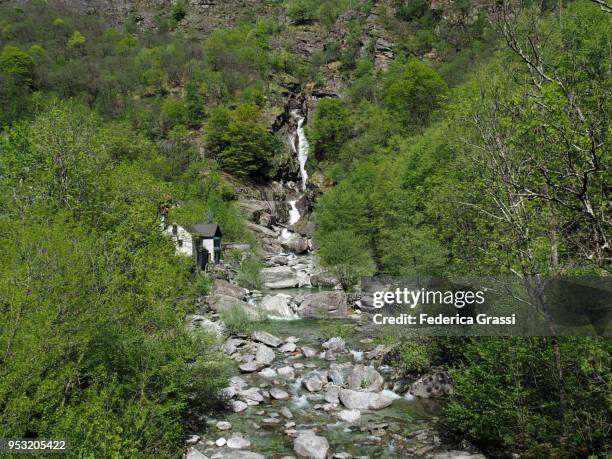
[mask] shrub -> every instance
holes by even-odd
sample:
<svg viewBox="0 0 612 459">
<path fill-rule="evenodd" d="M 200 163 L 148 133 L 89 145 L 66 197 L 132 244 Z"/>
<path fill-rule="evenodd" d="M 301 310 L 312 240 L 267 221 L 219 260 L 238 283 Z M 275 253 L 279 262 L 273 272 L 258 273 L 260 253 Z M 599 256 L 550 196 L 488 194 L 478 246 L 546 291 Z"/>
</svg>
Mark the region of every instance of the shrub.
<svg viewBox="0 0 612 459">
<path fill-rule="evenodd" d="M 241 261 L 238 274 L 238 280 L 241 286 L 251 289 L 261 289 L 263 285 L 263 275 L 262 273 L 263 265 L 259 259 L 255 256 L 251 255 Z"/>
<path fill-rule="evenodd" d="M 32 82 L 32 74 L 34 65 L 34 61 L 31 55 L 14 46 L 6 45 L 0 54 L 0 70 L 8 75 L 17 83 L 21 85 L 30 86 Z"/>
</svg>

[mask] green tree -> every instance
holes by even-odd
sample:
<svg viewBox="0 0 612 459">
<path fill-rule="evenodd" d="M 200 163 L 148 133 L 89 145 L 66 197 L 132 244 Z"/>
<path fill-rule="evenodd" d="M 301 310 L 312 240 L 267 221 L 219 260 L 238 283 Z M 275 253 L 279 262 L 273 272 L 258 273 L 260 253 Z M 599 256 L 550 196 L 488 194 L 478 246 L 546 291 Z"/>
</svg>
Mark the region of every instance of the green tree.
<svg viewBox="0 0 612 459">
<path fill-rule="evenodd" d="M 337 159 L 340 149 L 345 142 L 350 138 L 352 125 L 350 113 L 348 109 L 339 99 L 328 98 L 320 101 L 312 120 L 308 128 L 308 137 L 311 144 L 313 145 L 316 158 L 320 160 L 327 159 L 333 160 Z"/>
<path fill-rule="evenodd" d="M 269 172 L 268 168 L 272 157 L 272 141 L 271 136 L 261 121 L 261 115 L 259 110 L 256 106 L 247 104 L 236 107 L 233 111 L 221 106 L 212 112 L 206 128 L 206 140 L 209 150 L 218 161 L 222 169 L 239 177 L 259 181 L 265 180 Z"/>
<path fill-rule="evenodd" d="M 407 127 L 420 126 L 426 125 L 431 118 L 433 112 L 438 109 L 446 98 L 448 88 L 443 79 L 429 66 L 415 59 L 410 59 L 406 62 L 398 61 L 392 65 L 384 82 L 383 97 L 385 106 L 399 117 Z"/>
<path fill-rule="evenodd" d="M 375 271 L 375 266 L 370 253 L 366 239 L 359 236 L 350 230 L 337 230 L 318 237 L 316 240 L 319 247 L 318 252 L 322 265 L 326 268 L 338 278 L 345 289 L 349 288 L 353 285 L 358 282 L 361 277 L 372 275 Z"/>
<path fill-rule="evenodd" d="M 34 61 L 31 55 L 14 46 L 9 45 L 5 46 L 0 54 L 0 70 L 14 81 L 17 85 L 30 86 L 32 83 L 32 77 L 34 66 Z"/>
</svg>

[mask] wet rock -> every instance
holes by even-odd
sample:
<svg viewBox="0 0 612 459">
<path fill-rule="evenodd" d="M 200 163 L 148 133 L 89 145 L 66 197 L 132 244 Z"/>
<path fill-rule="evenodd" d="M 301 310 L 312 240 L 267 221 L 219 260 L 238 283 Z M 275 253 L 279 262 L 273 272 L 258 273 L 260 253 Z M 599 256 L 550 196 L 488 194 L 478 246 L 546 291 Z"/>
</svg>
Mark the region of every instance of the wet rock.
<svg viewBox="0 0 612 459">
<path fill-rule="evenodd" d="M 277 418 L 264 418 L 263 420 L 262 418 L 262 423 L 269 426 L 274 425 L 280 424 L 280 420 Z"/>
<path fill-rule="evenodd" d="M 239 347 L 245 343 L 245 340 L 237 338 L 229 338 L 224 344 L 223 349 L 226 354 L 231 355 L 235 353 L 238 349 Z"/>
<path fill-rule="evenodd" d="M 250 317 L 254 319 L 258 318 L 258 313 L 251 305 L 244 301 L 238 299 L 234 297 L 222 294 L 215 294 L 208 297 L 206 301 L 209 307 L 214 311 L 218 313 L 222 313 L 237 308 L 241 309 Z"/>
<path fill-rule="evenodd" d="M 348 377 L 353 368 L 352 363 L 346 362 L 341 364 L 331 364 L 329 370 L 328 374 L 333 383 L 338 386 L 343 386 L 347 383 Z"/>
<path fill-rule="evenodd" d="M 246 373 L 250 373 L 258 371 L 265 366 L 264 363 L 253 360 L 254 361 L 247 362 L 239 365 L 239 369 L 243 372 Z"/>
<path fill-rule="evenodd" d="M 263 402 L 264 398 L 260 391 L 260 389 L 254 387 L 244 390 L 240 391 L 239 396 L 248 403 L 248 401 Z"/>
<path fill-rule="evenodd" d="M 277 376 L 277 372 L 275 370 L 268 367 L 269 368 L 265 368 L 258 373 L 263 377 L 268 378 L 273 378 Z"/>
<path fill-rule="evenodd" d="M 294 352 L 296 349 L 296 344 L 294 343 L 285 343 L 285 344 L 281 346 L 279 350 L 282 352 L 289 353 Z"/>
<path fill-rule="evenodd" d="M 267 295 L 262 298 L 260 305 L 262 309 L 272 316 L 282 318 L 297 318 L 297 315 L 291 307 L 291 303 L 292 297 L 287 294 L 280 293 L 275 295 Z"/>
<path fill-rule="evenodd" d="M 264 268 L 262 272 L 264 279 L 264 284 L 266 288 L 273 289 L 293 288 L 298 286 L 299 282 L 296 272 L 291 268 L 287 266 L 277 266 L 279 267 Z"/>
<path fill-rule="evenodd" d="M 330 350 L 334 352 L 342 352 L 346 350 L 346 345 L 344 340 L 340 337 L 332 337 L 327 341 L 322 344 L 322 347 L 326 349 Z"/>
<path fill-rule="evenodd" d="M 233 436 L 227 440 L 227 446 L 232 449 L 242 449 L 249 448 L 251 444 L 251 442 L 247 439 L 241 436 L 237 435 Z"/>
<path fill-rule="evenodd" d="M 255 362 L 266 366 L 271 364 L 275 358 L 275 354 L 273 350 L 263 344 L 259 344 L 257 352 L 255 356 Z"/>
<path fill-rule="evenodd" d="M 329 443 L 325 437 L 315 435 L 313 431 L 300 431 L 297 438 L 294 441 L 294 451 L 299 455 L 311 459 L 325 459 L 329 448 Z"/>
<path fill-rule="evenodd" d="M 225 445 L 226 443 L 226 439 L 222 437 L 219 437 L 215 442 L 216 446 L 221 447 Z"/>
<path fill-rule="evenodd" d="M 423 376 L 413 383 L 410 388 L 410 393 L 415 396 L 425 398 L 433 398 L 443 396 L 449 394 L 452 389 L 450 378 L 448 374 L 445 370 L 435 370 Z"/>
<path fill-rule="evenodd" d="M 237 451 L 228 451 L 223 453 L 222 459 L 266 459 L 264 455 L 253 452 L 247 451 L 243 451 L 239 450 Z"/>
<path fill-rule="evenodd" d="M 309 244 L 307 239 L 295 233 L 291 233 L 285 237 L 281 237 L 280 243 L 283 248 L 290 252 L 297 254 L 303 254 L 308 252 L 309 248 Z"/>
<path fill-rule="evenodd" d="M 387 353 L 388 349 L 385 345 L 379 345 L 367 352 L 365 354 L 366 359 L 370 360 L 375 359 L 382 358 Z"/>
<path fill-rule="evenodd" d="M 269 261 L 273 266 L 283 266 L 287 265 L 289 259 L 285 256 L 277 255 L 270 258 Z"/>
<path fill-rule="evenodd" d="M 283 340 L 267 332 L 263 331 L 256 331 L 252 333 L 251 338 L 253 340 L 264 344 L 268 346 L 276 347 L 280 346 L 283 342 Z"/>
<path fill-rule="evenodd" d="M 284 366 L 286 367 L 281 367 L 276 370 L 278 375 L 285 378 L 286 379 L 293 380 L 295 377 L 295 372 L 293 368 L 289 366 Z"/>
<path fill-rule="evenodd" d="M 309 358 L 313 357 L 317 355 L 317 351 L 311 347 L 307 346 L 303 346 L 301 347 L 302 355 L 303 353 L 304 357 Z"/>
<path fill-rule="evenodd" d="M 366 410 L 376 410 L 384 408 L 392 404 L 392 399 L 380 394 L 372 392 L 365 392 L 348 389 L 341 389 L 339 392 L 339 398 L 343 405 L 349 409 Z"/>
<path fill-rule="evenodd" d="M 244 300 L 247 293 L 247 290 L 243 288 L 236 285 L 231 284 L 227 281 L 222 279 L 215 279 L 212 287 L 211 291 L 213 295 L 219 294 L 232 297 L 240 300 Z"/>
<path fill-rule="evenodd" d="M 235 401 L 233 402 L 232 403 L 232 408 L 234 412 L 241 412 L 247 409 L 248 405 L 245 402 L 241 401 Z"/>
<path fill-rule="evenodd" d="M 219 430 L 225 431 L 226 430 L 230 430 L 232 427 L 231 423 L 227 421 L 220 421 L 216 423 L 216 428 Z"/>
<path fill-rule="evenodd" d="M 282 407 L 280 411 L 280 414 L 287 419 L 292 419 L 293 417 L 293 413 L 286 407 Z"/>
<path fill-rule="evenodd" d="M 185 457 L 187 459 L 208 459 L 208 457 L 203 454 L 198 450 L 195 448 L 190 448 Z"/>
<path fill-rule="evenodd" d="M 302 381 L 302 385 L 310 392 L 316 392 L 322 390 L 323 386 L 327 381 L 327 374 L 322 372 L 318 370 L 315 370 L 308 373 L 303 377 Z"/>
<path fill-rule="evenodd" d="M 486 459 L 484 455 L 480 454 L 461 451 L 447 451 L 449 452 L 444 452 L 432 454 L 427 456 L 427 459 Z"/>
<path fill-rule="evenodd" d="M 277 388 L 274 388 L 270 389 L 270 396 L 275 399 L 278 400 L 286 400 L 290 398 L 290 395 L 285 391 Z"/>
<path fill-rule="evenodd" d="M 302 299 L 298 308 L 298 315 L 303 318 L 319 318 L 323 319 L 332 318 L 348 318 L 347 296 L 344 292 L 338 291 L 331 292 L 321 292 L 305 295 Z"/>
<path fill-rule="evenodd" d="M 349 389 L 370 391 L 377 392 L 381 391 L 383 387 L 384 381 L 383 377 L 371 366 L 355 365 L 348 376 L 347 381 Z"/>
<path fill-rule="evenodd" d="M 342 420 L 343 421 L 350 423 L 354 423 L 358 421 L 361 417 L 361 413 L 359 410 L 353 409 L 351 410 L 342 410 L 337 413 L 338 418 Z"/>
<path fill-rule="evenodd" d="M 326 402 L 338 404 L 339 402 L 339 393 L 340 387 L 336 386 L 331 386 L 327 388 L 327 389 L 324 397 Z"/>
</svg>

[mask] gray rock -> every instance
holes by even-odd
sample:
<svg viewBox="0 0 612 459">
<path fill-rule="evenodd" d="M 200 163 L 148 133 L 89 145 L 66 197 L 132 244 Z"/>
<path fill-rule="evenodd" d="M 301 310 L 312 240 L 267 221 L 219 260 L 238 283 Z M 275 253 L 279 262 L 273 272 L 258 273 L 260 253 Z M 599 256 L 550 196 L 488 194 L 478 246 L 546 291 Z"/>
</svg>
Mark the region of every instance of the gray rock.
<svg viewBox="0 0 612 459">
<path fill-rule="evenodd" d="M 219 430 L 225 431 L 226 430 L 230 430 L 232 427 L 231 423 L 227 421 L 219 421 L 218 423 L 217 421 L 216 428 Z"/>
<path fill-rule="evenodd" d="M 314 349 L 308 346 L 303 346 L 301 347 L 302 355 L 303 353 L 304 357 L 309 358 L 313 357 L 317 355 L 317 351 Z"/>
<path fill-rule="evenodd" d="M 425 398 L 431 398 L 440 397 L 449 394 L 452 390 L 451 380 L 448 374 L 445 370 L 435 370 L 423 376 L 413 383 L 410 388 L 410 393 L 415 396 Z"/>
<path fill-rule="evenodd" d="M 293 288 L 299 285 L 297 274 L 293 269 L 287 266 L 279 266 L 277 267 L 265 268 L 261 271 L 264 277 L 264 284 L 266 288 L 273 289 Z"/>
<path fill-rule="evenodd" d="M 280 411 L 281 415 L 287 419 L 291 419 L 293 418 L 293 414 L 287 407 L 283 406 Z"/>
<path fill-rule="evenodd" d="M 246 342 L 242 339 L 236 338 L 229 338 L 224 344 L 223 349 L 226 354 L 230 355 L 235 353 L 241 345 L 245 343 Z"/>
<path fill-rule="evenodd" d="M 186 455 L 186 459 L 208 459 L 208 457 L 203 454 L 195 448 L 190 448 Z"/>
<path fill-rule="evenodd" d="M 452 451 L 444 452 L 432 454 L 427 456 L 427 459 L 486 459 L 484 455 L 480 454 L 454 450 Z"/>
<path fill-rule="evenodd" d="M 315 435 L 313 431 L 300 431 L 297 438 L 294 441 L 294 451 L 299 455 L 311 459 L 325 459 L 327 455 L 327 451 L 329 450 L 329 443 L 325 437 Z"/>
<path fill-rule="evenodd" d="M 211 290 L 213 294 L 219 294 L 227 296 L 233 297 L 240 300 L 244 300 L 247 292 L 247 290 L 241 287 L 231 284 L 227 281 L 222 279 L 215 279 L 213 286 Z"/>
<path fill-rule="evenodd" d="M 285 391 L 277 388 L 274 388 L 270 389 L 270 396 L 275 399 L 278 400 L 286 400 L 290 398 L 290 395 Z"/>
<path fill-rule="evenodd" d="M 239 365 L 239 368 L 242 372 L 247 373 L 251 373 L 257 371 L 258 371 L 266 365 L 262 362 L 258 362 L 260 361 L 253 360 Z"/>
<path fill-rule="evenodd" d="M 348 389 L 341 389 L 339 392 L 339 398 L 343 405 L 350 409 L 363 410 L 376 410 L 384 408 L 392 404 L 392 399 L 378 393 L 357 391 Z"/>
<path fill-rule="evenodd" d="M 291 342 L 290 343 L 286 343 L 280 347 L 279 351 L 288 353 L 293 352 L 296 350 L 296 344 Z"/>
<path fill-rule="evenodd" d="M 346 350 L 346 345 L 344 340 L 340 337 L 332 337 L 327 341 L 322 344 L 322 347 L 326 349 L 330 350 L 333 352 L 342 352 Z"/>
<path fill-rule="evenodd" d="M 257 453 L 248 451 L 236 450 L 232 451 L 224 452 L 222 459 L 266 459 L 264 455 Z"/>
<path fill-rule="evenodd" d="M 383 387 L 384 381 L 383 377 L 371 366 L 355 365 L 348 376 L 347 381 L 349 389 L 358 390 L 363 390 L 377 392 L 381 391 Z"/>
<path fill-rule="evenodd" d="M 311 276 L 310 280 L 312 286 L 317 287 L 323 287 L 332 288 L 339 284 L 339 280 L 331 275 L 324 273 L 318 273 Z"/>
<path fill-rule="evenodd" d="M 274 351 L 265 345 L 260 343 L 257 352 L 255 356 L 255 362 L 260 363 L 266 366 L 271 364 L 275 360 L 275 355 Z"/>
<path fill-rule="evenodd" d="M 303 254 L 308 252 L 309 247 L 308 240 L 295 233 L 290 233 L 289 237 L 282 237 L 280 241 L 282 247 L 288 251 L 297 254 Z"/>
<path fill-rule="evenodd" d="M 219 447 L 221 447 L 225 445 L 226 443 L 227 442 L 225 438 L 221 437 L 215 441 L 215 445 Z"/>
<path fill-rule="evenodd" d="M 284 378 L 289 380 L 293 380 L 295 377 L 295 372 L 293 368 L 289 366 L 284 366 L 286 367 L 281 367 L 276 370 L 278 375 Z"/>
<path fill-rule="evenodd" d="M 223 313 L 236 308 L 242 309 L 248 316 L 256 320 L 259 316 L 258 312 L 249 304 L 234 297 L 222 294 L 215 294 L 208 297 L 206 301 L 210 308 L 217 313 Z"/>
<path fill-rule="evenodd" d="M 234 412 L 241 412 L 247 409 L 248 405 L 244 402 L 239 400 L 237 401 L 233 401 L 232 404 L 232 408 Z"/>
<path fill-rule="evenodd" d="M 353 367 L 350 362 L 346 362 L 341 364 L 331 364 L 329 370 L 329 377 L 335 385 L 339 386 L 343 386 L 347 383 L 348 377 Z"/>
<path fill-rule="evenodd" d="M 337 416 L 343 421 L 350 423 L 354 423 L 358 421 L 361 417 L 361 413 L 359 410 L 353 409 L 351 410 L 342 410 L 337 413 Z"/>
<path fill-rule="evenodd" d="M 264 344 L 272 347 L 276 347 L 280 346 L 283 342 L 283 340 L 267 332 L 263 331 L 256 331 L 252 333 L 251 338 L 253 340 Z"/>
<path fill-rule="evenodd" d="M 323 386 L 327 381 L 327 374 L 319 370 L 315 370 L 308 373 L 303 377 L 302 381 L 302 385 L 310 392 L 316 392 L 321 390 Z"/>
<path fill-rule="evenodd" d="M 328 291 L 309 294 L 304 296 L 298 308 L 298 315 L 303 318 L 348 318 L 347 294 L 341 291 Z"/>
<path fill-rule="evenodd" d="M 250 447 L 251 446 L 251 442 L 247 439 L 241 436 L 237 435 L 233 436 L 227 440 L 227 446 L 232 449 L 245 449 Z"/>
<path fill-rule="evenodd" d="M 326 402 L 338 404 L 339 402 L 339 393 L 340 387 L 333 385 L 332 385 L 327 388 L 324 398 Z"/>
<path fill-rule="evenodd" d="M 274 317 L 285 318 L 297 318 L 297 314 L 293 310 L 290 305 L 292 299 L 291 295 L 280 293 L 275 295 L 267 295 L 263 297 L 260 304 L 261 308 L 267 312 L 270 315 Z"/>
<path fill-rule="evenodd" d="M 239 396 L 244 400 L 248 402 L 249 401 L 263 402 L 264 401 L 264 397 L 263 396 L 258 388 L 253 387 L 248 389 L 240 391 Z"/>
</svg>

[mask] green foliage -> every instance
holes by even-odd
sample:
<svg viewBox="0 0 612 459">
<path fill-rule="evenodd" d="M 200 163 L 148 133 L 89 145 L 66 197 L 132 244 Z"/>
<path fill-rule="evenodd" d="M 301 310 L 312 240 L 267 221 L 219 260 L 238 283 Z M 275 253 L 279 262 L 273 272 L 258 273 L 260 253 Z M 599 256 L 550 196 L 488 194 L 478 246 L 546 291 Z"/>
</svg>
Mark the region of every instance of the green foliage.
<svg viewBox="0 0 612 459">
<path fill-rule="evenodd" d="M 171 15 L 173 19 L 177 22 L 180 22 L 186 16 L 187 12 L 187 8 L 185 3 L 181 1 L 178 1 L 172 6 L 171 11 Z"/>
<path fill-rule="evenodd" d="M 339 337 L 346 338 L 357 333 L 353 324 L 349 324 L 336 320 L 329 320 L 327 321 L 322 321 L 318 322 L 318 330 L 317 335 L 322 339 L 327 340 L 333 337 Z"/>
<path fill-rule="evenodd" d="M 448 89 L 446 84 L 436 72 L 425 64 L 415 59 L 411 59 L 406 62 L 397 61 L 391 67 L 385 81 L 383 90 L 384 94 L 384 103 L 386 107 L 397 115 L 408 126 L 422 126 L 427 124 L 431 118 L 433 112 L 440 107 L 445 98 Z"/>
<path fill-rule="evenodd" d="M 558 343 L 561 360 L 561 369 L 557 368 L 555 353 L 556 338 L 499 338 L 481 339 L 470 344 L 463 350 L 466 361 L 465 365 L 452 373 L 454 388 L 448 413 L 451 422 L 468 432 L 472 440 L 509 449 L 527 450 L 531 457 L 584 457 L 610 448 L 607 430 L 609 423 L 609 392 L 606 388 L 612 377 L 610 370 L 610 342 L 604 338 L 559 338 Z"/>
<path fill-rule="evenodd" d="M 427 370 L 431 366 L 430 351 L 426 344 L 423 343 L 416 340 L 408 340 L 403 342 L 402 342 L 399 348 L 399 352 L 402 369 L 408 373 L 420 374 Z"/>
<path fill-rule="evenodd" d="M 34 61 L 32 57 L 29 53 L 25 52 L 14 46 L 6 45 L 0 54 L 0 71 L 9 78 L 11 78 L 17 85 L 30 86 L 32 83 L 32 74 L 34 65 Z"/>
<path fill-rule="evenodd" d="M 104 457 L 173 457 L 181 446 L 189 400 L 198 399 L 202 406 L 212 406 L 225 382 L 225 364 L 209 337 L 187 334 L 183 320 L 201 286 L 191 286 L 193 278 L 188 260 L 175 258 L 172 243 L 159 231 L 158 210 L 168 188 L 126 160 L 117 166 L 110 157 L 127 157 L 120 142 L 109 142 L 97 116 L 77 105 L 53 100 L 31 120 L 11 127 L 0 143 L 0 161 L 3 217 L 0 222 L 2 264 L 0 286 L 3 308 L 0 343 L 5 354 L 0 372 L 0 434 L 10 437 L 68 438 L 75 456 L 88 456 L 93 451 Z"/>
<path fill-rule="evenodd" d="M 317 21 L 327 28 L 331 28 L 339 16 L 346 11 L 351 3 L 345 0 L 324 0 L 320 1 L 310 0 L 287 0 L 287 13 L 289 17 L 294 24 L 306 24 Z"/>
<path fill-rule="evenodd" d="M 76 29 L 68 41 L 67 44 L 68 48 L 79 48 L 85 45 L 86 41 L 86 39 L 84 35 Z"/>
<path fill-rule="evenodd" d="M 359 236 L 350 230 L 337 230 L 318 237 L 317 242 L 319 246 L 319 254 L 322 265 L 337 277 L 346 289 L 356 283 L 361 277 L 373 275 L 374 271 L 374 264 L 365 239 Z"/>
<path fill-rule="evenodd" d="M 261 121 L 261 113 L 255 105 L 241 105 L 232 111 L 222 107 L 215 109 L 211 115 L 206 128 L 206 141 L 210 151 L 218 161 L 222 169 L 239 177 L 260 181 L 265 179 L 272 156 L 272 139 L 266 128 Z"/>
<path fill-rule="evenodd" d="M 252 255 L 241 260 L 238 275 L 239 284 L 247 288 L 259 290 L 262 288 L 264 279 L 262 271 L 263 265 L 261 261 L 258 257 Z"/>
<path fill-rule="evenodd" d="M 273 323 L 269 320 L 263 311 L 260 316 L 255 318 L 240 305 L 235 305 L 221 313 L 221 317 L 223 321 L 226 336 L 240 336 L 249 335 L 254 331 L 260 330 L 269 331 L 273 331 L 274 327 Z"/>
<path fill-rule="evenodd" d="M 352 124 L 349 110 L 339 99 L 328 99 L 321 100 L 310 124 L 308 130 L 308 138 L 314 148 L 314 152 L 318 160 L 330 159 L 331 160 L 337 159 L 341 147 L 350 137 Z"/>
</svg>

